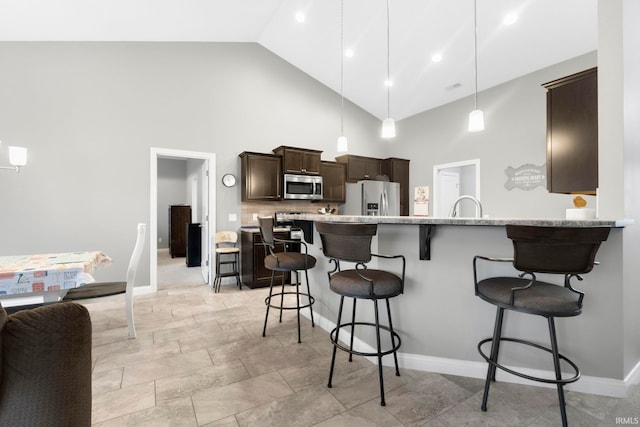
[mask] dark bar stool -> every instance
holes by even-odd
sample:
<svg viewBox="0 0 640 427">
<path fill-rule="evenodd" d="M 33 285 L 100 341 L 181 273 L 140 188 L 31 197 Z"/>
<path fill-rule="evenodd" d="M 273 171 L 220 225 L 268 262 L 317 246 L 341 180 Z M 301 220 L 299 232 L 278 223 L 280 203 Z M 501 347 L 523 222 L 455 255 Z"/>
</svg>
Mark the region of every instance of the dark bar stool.
<svg viewBox="0 0 640 427">
<path fill-rule="evenodd" d="M 259 218 L 261 236 L 267 254 L 264 260 L 265 269 L 271 270 L 271 278 L 269 296 L 264 300 L 267 307 L 262 335 L 265 336 L 270 307 L 280 310 L 279 319 L 281 323 L 283 310 L 296 310 L 297 314 L 298 338 L 298 343 L 301 343 L 300 320 L 300 310 L 309 307 L 311 314 L 312 327 L 315 326 L 312 306 L 315 301 L 310 292 L 308 276 L 308 270 L 316 265 L 316 259 L 307 253 L 307 243 L 297 240 L 278 239 L 273 236 L 274 219 L 270 217 Z M 286 273 L 294 273 L 296 279 L 291 285 L 295 286 L 295 291 L 285 291 L 285 281 L 287 274 L 282 275 L 282 292 L 273 293 L 275 271 Z M 299 271 L 304 271 L 307 288 L 307 293 L 300 292 Z M 284 295 L 296 295 L 296 306 L 285 306 Z M 301 252 L 287 251 L 291 244 L 300 245 Z M 284 246 L 284 252 L 276 252 L 276 243 Z M 307 299 L 307 303 L 301 304 L 301 296 Z M 279 304 L 273 301 L 273 297 L 279 297 Z"/>
<path fill-rule="evenodd" d="M 488 368 L 481 410 L 486 411 L 490 385 L 495 379 L 496 368 L 526 379 L 551 384 L 556 384 L 563 427 L 567 425 L 567 421 L 563 385 L 577 381 L 580 377 L 580 371 L 575 363 L 563 355 L 559 353 L 554 322 L 554 317 L 569 317 L 581 314 L 584 294 L 571 286 L 571 278 L 582 280 L 582 275 L 591 271 L 595 263 L 594 259 L 601 242 L 607 239 L 610 229 L 602 227 L 543 227 L 506 225 L 507 237 L 512 240 L 514 249 L 513 259 L 491 258 L 480 256 L 474 257 L 474 271 L 475 295 L 497 307 L 493 337 L 482 340 L 478 345 L 478 350 L 483 358 L 488 362 Z M 555 373 L 555 379 L 536 377 L 515 371 L 498 363 L 500 344 L 503 340 L 526 345 L 552 354 Z M 520 339 L 503 337 L 502 332 L 504 309 L 541 316 L 547 318 L 551 344 L 551 348 Z M 515 268 L 522 273 L 516 277 L 491 277 L 478 281 L 478 264 L 479 260 L 501 262 L 512 262 Z M 535 277 L 539 273 L 563 275 L 564 286 L 540 281 Z M 560 360 L 565 361 L 574 370 L 574 375 L 569 378 L 561 378 Z M 491 342 L 491 351 L 489 357 L 484 353 L 482 347 L 486 342 Z"/>
<path fill-rule="evenodd" d="M 341 223 L 327 223 L 317 222 L 316 227 L 321 237 L 324 255 L 334 264 L 333 270 L 328 272 L 330 289 L 341 297 L 336 328 L 331 331 L 330 338 L 334 346 L 333 351 L 328 385 L 331 389 L 337 348 L 349 353 L 349 362 L 353 354 L 370 357 L 377 357 L 378 363 L 381 405 L 385 406 L 382 357 L 393 352 L 396 371 L 396 377 L 400 375 L 396 353 L 401 344 L 400 336 L 393 330 L 389 299 L 403 293 L 405 272 L 405 259 L 403 255 L 388 256 L 371 253 L 371 241 L 377 230 L 377 224 Z M 356 325 L 374 327 L 376 335 L 377 352 L 361 352 L 353 349 L 354 330 Z M 402 277 L 386 271 L 368 268 L 366 264 L 371 261 L 372 257 L 402 260 Z M 365 322 L 356 322 L 356 302 L 359 298 L 372 300 L 374 304 L 375 323 Z M 351 322 L 341 323 L 343 305 L 345 296 L 353 299 L 352 317 Z M 389 326 L 381 325 L 379 320 L 378 303 L 380 299 L 385 299 Z M 339 342 L 339 331 L 346 326 L 351 326 L 351 340 L 348 348 Z M 391 348 L 386 350 L 381 349 L 380 329 L 389 331 L 391 340 Z M 341 261 L 355 263 L 355 269 L 341 270 Z"/>
</svg>

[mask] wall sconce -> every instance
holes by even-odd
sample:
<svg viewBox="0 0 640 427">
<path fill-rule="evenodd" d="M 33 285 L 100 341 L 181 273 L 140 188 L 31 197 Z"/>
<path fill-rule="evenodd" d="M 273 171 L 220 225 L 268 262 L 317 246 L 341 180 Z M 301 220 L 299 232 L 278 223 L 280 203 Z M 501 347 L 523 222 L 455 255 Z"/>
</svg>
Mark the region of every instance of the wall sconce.
<svg viewBox="0 0 640 427">
<path fill-rule="evenodd" d="M 14 146 L 9 146 L 9 161 L 12 166 L 0 166 L 0 169 L 11 170 L 16 172 L 20 172 L 20 167 L 25 166 L 27 162 L 27 148 Z"/>
</svg>

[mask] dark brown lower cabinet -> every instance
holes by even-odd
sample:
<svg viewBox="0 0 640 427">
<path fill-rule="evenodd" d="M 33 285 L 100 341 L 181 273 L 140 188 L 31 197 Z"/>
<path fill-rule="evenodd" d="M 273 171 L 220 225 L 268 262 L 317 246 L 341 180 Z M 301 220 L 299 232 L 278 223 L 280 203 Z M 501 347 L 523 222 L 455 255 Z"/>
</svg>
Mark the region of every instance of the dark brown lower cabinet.
<svg viewBox="0 0 640 427">
<path fill-rule="evenodd" d="M 264 265 L 264 259 L 266 255 L 266 249 L 263 244 L 259 231 L 255 231 L 241 230 L 241 280 L 242 284 L 250 288 L 267 287 L 270 285 L 271 277 L 271 270 L 266 269 Z M 290 274 L 276 271 L 274 283 L 278 284 L 282 283 L 283 273 L 286 283 L 290 283 Z M 274 237 L 281 239 L 289 239 L 289 232 L 275 232 Z M 284 245 L 276 245 L 276 252 L 284 252 Z"/>
</svg>

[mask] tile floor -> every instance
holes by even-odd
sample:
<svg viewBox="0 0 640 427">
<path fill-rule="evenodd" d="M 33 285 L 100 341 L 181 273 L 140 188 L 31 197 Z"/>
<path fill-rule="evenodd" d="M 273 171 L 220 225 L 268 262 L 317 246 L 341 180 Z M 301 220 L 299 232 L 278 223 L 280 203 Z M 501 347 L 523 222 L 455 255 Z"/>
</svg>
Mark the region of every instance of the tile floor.
<svg viewBox="0 0 640 427">
<path fill-rule="evenodd" d="M 349 363 L 345 354 L 339 351 L 332 390 L 326 387 L 331 348 L 327 332 L 305 320 L 302 327 L 302 344 L 297 344 L 295 313 L 286 313 L 282 324 L 272 315 L 265 339 L 261 335 L 266 289 L 238 291 L 234 285 L 223 286 L 221 293 L 215 294 L 205 285 L 177 285 L 134 299 L 138 339 L 128 340 L 122 302 L 118 298 L 86 304 L 91 313 L 94 331 L 93 354 L 93 424 L 99 426 L 145 425 L 150 426 L 374 426 L 555 426 L 561 424 L 555 390 L 500 382 L 492 386 L 488 413 L 479 410 L 483 384 L 482 380 L 401 369 L 401 377 L 393 376 L 393 370 L 385 368 L 386 408 L 379 405 L 377 368 L 361 357 Z M 567 392 L 569 422 L 574 426 L 614 426 L 622 422 L 615 417 L 640 417 L 640 389 L 636 389 L 628 399 L 621 399 Z"/>
</svg>

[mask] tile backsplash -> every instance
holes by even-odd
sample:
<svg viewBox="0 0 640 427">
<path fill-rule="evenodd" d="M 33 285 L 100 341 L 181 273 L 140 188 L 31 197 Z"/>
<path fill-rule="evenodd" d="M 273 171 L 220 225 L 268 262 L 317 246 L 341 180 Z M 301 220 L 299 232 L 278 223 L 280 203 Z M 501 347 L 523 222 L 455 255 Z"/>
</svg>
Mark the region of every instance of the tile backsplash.
<svg viewBox="0 0 640 427">
<path fill-rule="evenodd" d="M 308 212 L 317 213 L 318 209 L 329 206 L 338 210 L 338 204 L 334 203 L 327 204 L 322 202 L 312 203 L 308 201 L 276 201 L 270 202 L 266 201 L 264 202 L 254 202 L 248 203 L 246 202 L 241 204 L 241 226 L 258 226 L 258 221 L 253 219 L 254 214 L 260 217 L 265 216 L 272 216 L 276 212 Z"/>
</svg>

